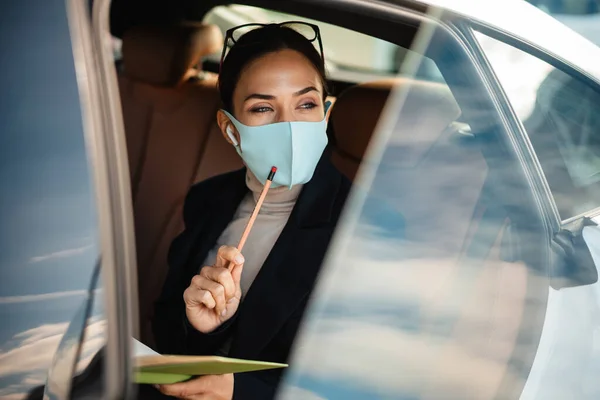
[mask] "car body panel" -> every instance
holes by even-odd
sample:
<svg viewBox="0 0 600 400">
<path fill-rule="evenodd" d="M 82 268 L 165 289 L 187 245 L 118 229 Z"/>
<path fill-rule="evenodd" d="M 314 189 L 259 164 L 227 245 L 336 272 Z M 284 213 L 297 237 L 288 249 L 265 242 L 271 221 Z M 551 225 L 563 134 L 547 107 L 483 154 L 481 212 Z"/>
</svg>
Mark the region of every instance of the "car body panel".
<svg viewBox="0 0 600 400">
<path fill-rule="evenodd" d="M 590 41 L 534 6 L 522 0 L 487 1 L 483 2 L 475 0 L 423 0 L 418 3 L 445 9 L 528 43 L 579 69 L 600 84 L 600 48 Z M 522 21 L 532 21 L 526 24 Z M 513 15 L 520 15 L 514 19 Z"/>
<path fill-rule="evenodd" d="M 559 290 L 549 288 L 548 301 L 542 333 L 534 362 L 520 398 L 524 400 L 535 399 L 560 399 L 568 397 L 582 399 L 594 399 L 600 397 L 600 386 L 597 382 L 597 377 L 600 372 L 600 283 Z M 600 265 L 600 226 L 584 227 L 583 235 L 596 265 Z M 600 218 L 595 218 L 595 223 L 600 223 Z"/>
</svg>

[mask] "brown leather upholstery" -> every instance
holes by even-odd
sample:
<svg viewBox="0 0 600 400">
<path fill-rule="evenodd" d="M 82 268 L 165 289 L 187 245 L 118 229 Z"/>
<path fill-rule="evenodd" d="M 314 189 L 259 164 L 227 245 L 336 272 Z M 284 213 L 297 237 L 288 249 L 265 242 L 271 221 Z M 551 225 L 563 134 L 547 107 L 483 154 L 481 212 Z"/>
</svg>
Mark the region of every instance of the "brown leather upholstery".
<svg viewBox="0 0 600 400">
<path fill-rule="evenodd" d="M 194 182 L 241 167 L 241 162 L 234 149 L 223 138 L 216 124 L 216 113 L 220 105 L 215 76 L 200 80 L 189 80 L 189 76 L 196 76 L 199 72 L 192 68 L 202 56 L 212 53 L 222 45 L 222 36 L 218 28 L 211 26 L 163 27 L 134 27 L 124 35 L 123 48 L 124 71 L 119 77 L 119 81 L 129 159 L 136 234 L 141 339 L 152 346 L 150 323 L 154 301 L 160 293 L 167 270 L 167 254 L 171 241 L 182 230 L 181 211 L 185 195 Z"/>
<path fill-rule="evenodd" d="M 211 54 L 220 50 L 223 43 L 223 37 L 219 28 L 214 25 L 190 25 L 172 25 L 166 26 L 154 25 L 133 27 L 124 33 L 122 48 L 124 74 L 135 81 L 164 86 L 175 86 L 184 82 L 189 77 L 193 67 L 197 65 L 202 56 Z"/>
<path fill-rule="evenodd" d="M 403 126 L 415 125 L 419 132 L 428 136 L 419 141 L 425 145 L 420 151 L 409 154 L 402 161 L 406 163 L 414 163 L 434 140 L 436 135 L 440 135 L 460 114 L 460 109 L 446 85 L 403 78 L 395 78 L 361 84 L 348 89 L 339 97 L 332 112 L 330 122 L 333 126 L 333 134 L 336 142 L 332 156 L 332 160 L 337 167 L 352 180 L 356 173 L 385 105 L 392 88 L 408 89 L 411 101 L 405 102 L 403 113 Z M 414 110 L 404 109 L 417 104 L 426 106 L 420 109 Z M 407 140 L 414 140 L 408 136 Z"/>
<path fill-rule="evenodd" d="M 393 81 L 378 81 L 357 85 L 348 89 L 339 96 L 332 110 L 329 123 L 334 137 L 335 145 L 333 146 L 332 161 L 336 167 L 350 179 L 354 179 L 357 170 L 368 145 L 381 113 L 393 85 Z"/>
</svg>

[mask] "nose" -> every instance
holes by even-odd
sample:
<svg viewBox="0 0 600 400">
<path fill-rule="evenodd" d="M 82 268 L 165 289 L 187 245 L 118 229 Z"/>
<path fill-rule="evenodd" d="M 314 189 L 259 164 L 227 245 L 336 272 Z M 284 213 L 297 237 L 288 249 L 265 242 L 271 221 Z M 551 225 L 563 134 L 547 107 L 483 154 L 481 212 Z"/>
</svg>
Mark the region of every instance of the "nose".
<svg viewBox="0 0 600 400">
<path fill-rule="evenodd" d="M 292 110 L 286 107 L 287 108 L 282 109 L 278 114 L 277 122 L 291 122 L 295 120 L 294 115 Z"/>
</svg>

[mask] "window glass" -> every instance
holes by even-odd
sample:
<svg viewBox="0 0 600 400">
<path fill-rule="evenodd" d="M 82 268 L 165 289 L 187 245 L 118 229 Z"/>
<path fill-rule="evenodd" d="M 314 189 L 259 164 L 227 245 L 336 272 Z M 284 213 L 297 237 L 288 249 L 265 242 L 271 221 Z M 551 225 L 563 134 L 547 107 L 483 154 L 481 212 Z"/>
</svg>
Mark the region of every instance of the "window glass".
<svg viewBox="0 0 600 400">
<path fill-rule="evenodd" d="M 0 399 L 39 398 L 47 377 L 48 369 L 53 363 L 60 342 L 80 307 L 85 304 L 94 268 L 99 257 L 96 211 L 84 136 L 83 123 L 65 1 L 24 1 L 4 3 L 0 19 L 0 52 L 3 58 L 0 68 L 0 83 L 3 93 L 0 103 L 0 206 L 0 364 Z"/>
<path fill-rule="evenodd" d="M 478 399 L 513 398 L 521 392 L 533 362 L 547 301 L 548 238 L 533 192 L 497 112 L 470 59 L 455 40 L 441 30 L 433 33 L 430 48 L 426 42 L 413 50 L 433 59 L 448 85 L 423 81 L 417 77 L 399 81 L 387 102 L 359 174 L 319 282 L 280 393 L 280 399 L 431 399 L 435 398 Z M 352 127 L 366 115 L 345 115 L 347 126 Z M 356 128 L 341 133 L 335 125 L 336 135 L 361 135 Z M 415 74 L 408 65 L 405 75 Z"/>
<path fill-rule="evenodd" d="M 309 22 L 318 25 L 321 32 L 328 71 L 333 79 L 358 82 L 396 75 L 399 71 L 403 61 L 410 51 L 392 43 L 364 34 L 337 26 L 293 15 L 250 6 L 231 5 L 215 7 L 205 17 L 204 22 L 218 25 L 224 33 L 228 29 L 238 25 L 254 22 L 264 23 L 297 20 Z M 441 76 L 434 63 L 430 59 L 425 59 L 420 73 L 425 77 L 432 80 L 440 80 Z M 219 51 L 213 58 L 221 56 Z"/>
<path fill-rule="evenodd" d="M 538 58 L 523 51 L 477 32 L 478 38 L 493 68 L 516 112 L 525 127 L 545 174 L 557 204 L 562 219 L 567 219 L 600 207 L 600 94 L 598 88 L 554 67 Z"/>
</svg>

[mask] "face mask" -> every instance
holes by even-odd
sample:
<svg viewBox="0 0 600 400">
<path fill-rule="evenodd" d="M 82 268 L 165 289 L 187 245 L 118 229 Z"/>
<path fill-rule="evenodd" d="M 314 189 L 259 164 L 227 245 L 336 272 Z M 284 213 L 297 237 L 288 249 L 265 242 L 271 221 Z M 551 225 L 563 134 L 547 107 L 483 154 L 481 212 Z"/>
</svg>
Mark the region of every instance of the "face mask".
<svg viewBox="0 0 600 400">
<path fill-rule="evenodd" d="M 284 186 L 291 187 L 298 184 L 303 184 L 311 180 L 317 164 L 321 157 L 328 142 L 326 131 L 327 122 L 325 118 L 319 122 L 308 122 L 300 121 L 275 123 L 259 126 L 248 126 L 239 122 L 230 114 L 223 110 L 238 130 L 241 141 L 241 146 L 236 140 L 231 129 L 227 128 L 227 133 L 238 153 L 247 166 L 264 186 L 272 166 L 278 167 L 271 187 Z M 325 107 L 326 113 L 331 103 L 326 101 Z"/>
</svg>

